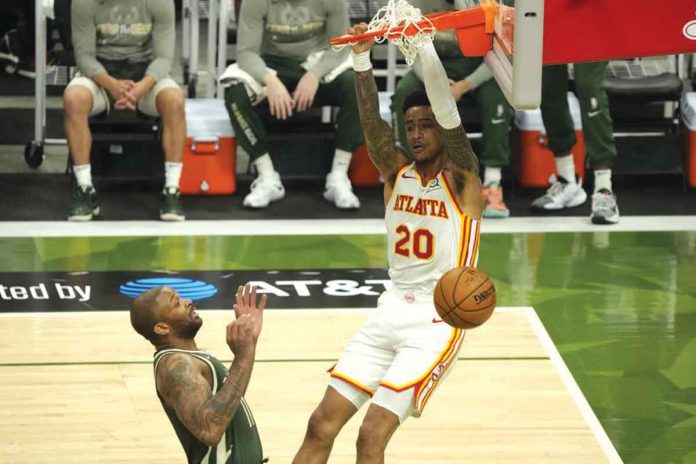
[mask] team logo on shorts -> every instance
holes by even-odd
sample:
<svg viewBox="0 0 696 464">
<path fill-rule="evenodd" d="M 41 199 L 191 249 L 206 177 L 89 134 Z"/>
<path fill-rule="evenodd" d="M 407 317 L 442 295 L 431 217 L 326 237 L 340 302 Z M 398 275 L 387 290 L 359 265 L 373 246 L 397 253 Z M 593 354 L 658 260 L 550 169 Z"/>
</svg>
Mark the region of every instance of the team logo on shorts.
<svg viewBox="0 0 696 464">
<path fill-rule="evenodd" d="M 690 40 L 696 40 L 696 20 L 693 20 L 686 23 L 683 28 L 683 33 L 686 38 Z"/>
<path fill-rule="evenodd" d="M 407 303 L 411 304 L 415 302 L 415 298 L 414 294 L 409 292 L 404 295 L 404 298 Z"/>
</svg>

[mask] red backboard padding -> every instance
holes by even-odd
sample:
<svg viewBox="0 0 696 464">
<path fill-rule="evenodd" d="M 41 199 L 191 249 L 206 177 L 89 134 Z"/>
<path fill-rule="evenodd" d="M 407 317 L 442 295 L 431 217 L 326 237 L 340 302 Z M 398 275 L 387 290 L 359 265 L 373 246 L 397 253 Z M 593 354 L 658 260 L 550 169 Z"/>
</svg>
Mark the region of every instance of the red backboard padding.
<svg viewBox="0 0 696 464">
<path fill-rule="evenodd" d="M 661 2 L 645 0 L 619 1 L 613 0 L 546 0 L 544 7 L 544 42 L 543 60 L 544 64 L 597 61 L 645 56 L 696 52 L 696 0 L 669 0 Z"/>
</svg>

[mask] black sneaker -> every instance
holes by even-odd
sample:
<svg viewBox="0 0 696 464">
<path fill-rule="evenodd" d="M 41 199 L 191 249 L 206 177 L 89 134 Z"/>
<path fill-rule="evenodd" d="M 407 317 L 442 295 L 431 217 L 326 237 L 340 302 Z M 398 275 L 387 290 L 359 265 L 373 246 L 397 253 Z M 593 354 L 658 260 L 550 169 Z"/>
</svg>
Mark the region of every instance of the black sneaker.
<svg viewBox="0 0 696 464">
<path fill-rule="evenodd" d="M 97 202 L 97 197 L 95 189 L 91 186 L 80 186 L 76 184 L 72 194 L 70 212 L 69 210 L 68 221 L 91 221 L 94 216 L 98 216 L 101 211 Z"/>
<path fill-rule="evenodd" d="M 594 224 L 615 224 L 619 222 L 619 210 L 616 196 L 610 191 L 606 189 L 602 189 L 592 195 L 592 205 L 591 222 Z"/>
<path fill-rule="evenodd" d="M 182 221 L 186 219 L 180 202 L 180 192 L 178 188 L 174 187 L 165 187 L 162 192 L 161 197 L 160 219 L 164 221 Z"/>
</svg>

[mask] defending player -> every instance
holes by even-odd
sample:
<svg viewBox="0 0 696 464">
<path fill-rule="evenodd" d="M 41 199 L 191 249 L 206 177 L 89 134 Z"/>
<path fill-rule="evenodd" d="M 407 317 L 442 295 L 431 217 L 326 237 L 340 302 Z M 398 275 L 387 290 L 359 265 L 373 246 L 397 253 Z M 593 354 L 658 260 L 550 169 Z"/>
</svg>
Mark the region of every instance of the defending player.
<svg viewBox="0 0 696 464">
<path fill-rule="evenodd" d="M 229 369 L 209 353 L 198 350 L 195 337 L 203 322 L 191 301 L 180 298 L 176 291 L 167 287 L 160 287 L 149 290 L 134 300 L 130 310 L 131 323 L 135 330 L 155 346 L 154 372 L 158 397 L 183 447 L 189 464 L 260 464 L 264 461 L 258 431 L 250 409 L 243 397 L 249 382 L 255 358 L 256 345 L 263 323 L 263 310 L 267 301 L 264 294 L 257 306 L 256 290 L 248 285 L 237 289 L 235 310 L 236 320 L 227 325 L 227 343 L 234 355 L 234 359 Z"/>
<path fill-rule="evenodd" d="M 477 160 L 464 130 L 442 65 L 431 43 L 427 43 L 419 53 L 427 95 L 420 93 L 409 96 L 404 105 L 408 143 L 413 155 L 413 163 L 404 166 L 405 158 L 396 145 L 392 129 L 380 117 L 377 88 L 371 69 L 369 55 L 373 40 L 360 42 L 352 47 L 361 123 L 371 158 L 385 181 L 384 194 L 388 240 L 389 274 L 394 286 L 380 296 L 377 310 L 366 322 L 347 346 L 337 365 L 332 369 L 330 382 L 324 397 L 310 418 L 304 441 L 294 460 L 295 464 L 326 463 L 335 438 L 343 426 L 363 404 L 372 399 L 357 439 L 357 463 L 383 463 L 385 447 L 396 429 L 410 415 L 419 416 L 434 391 L 450 371 L 463 342 L 464 332 L 441 322 L 434 308 L 432 293 L 438 279 L 445 271 L 457 266 L 475 266 L 479 247 L 479 223 L 484 207 Z M 367 32 L 367 25 L 363 23 L 350 29 L 348 34 L 357 35 Z"/>
</svg>

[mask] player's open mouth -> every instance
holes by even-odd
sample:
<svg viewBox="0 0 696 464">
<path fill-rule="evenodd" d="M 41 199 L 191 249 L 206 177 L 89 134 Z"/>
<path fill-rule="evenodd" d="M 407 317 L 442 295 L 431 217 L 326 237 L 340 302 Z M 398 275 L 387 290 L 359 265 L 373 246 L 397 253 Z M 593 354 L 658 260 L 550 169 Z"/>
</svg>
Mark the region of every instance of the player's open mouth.
<svg viewBox="0 0 696 464">
<path fill-rule="evenodd" d="M 425 146 L 418 144 L 417 144 L 413 146 L 412 151 L 415 153 L 420 153 L 424 151 L 425 150 Z"/>
</svg>

